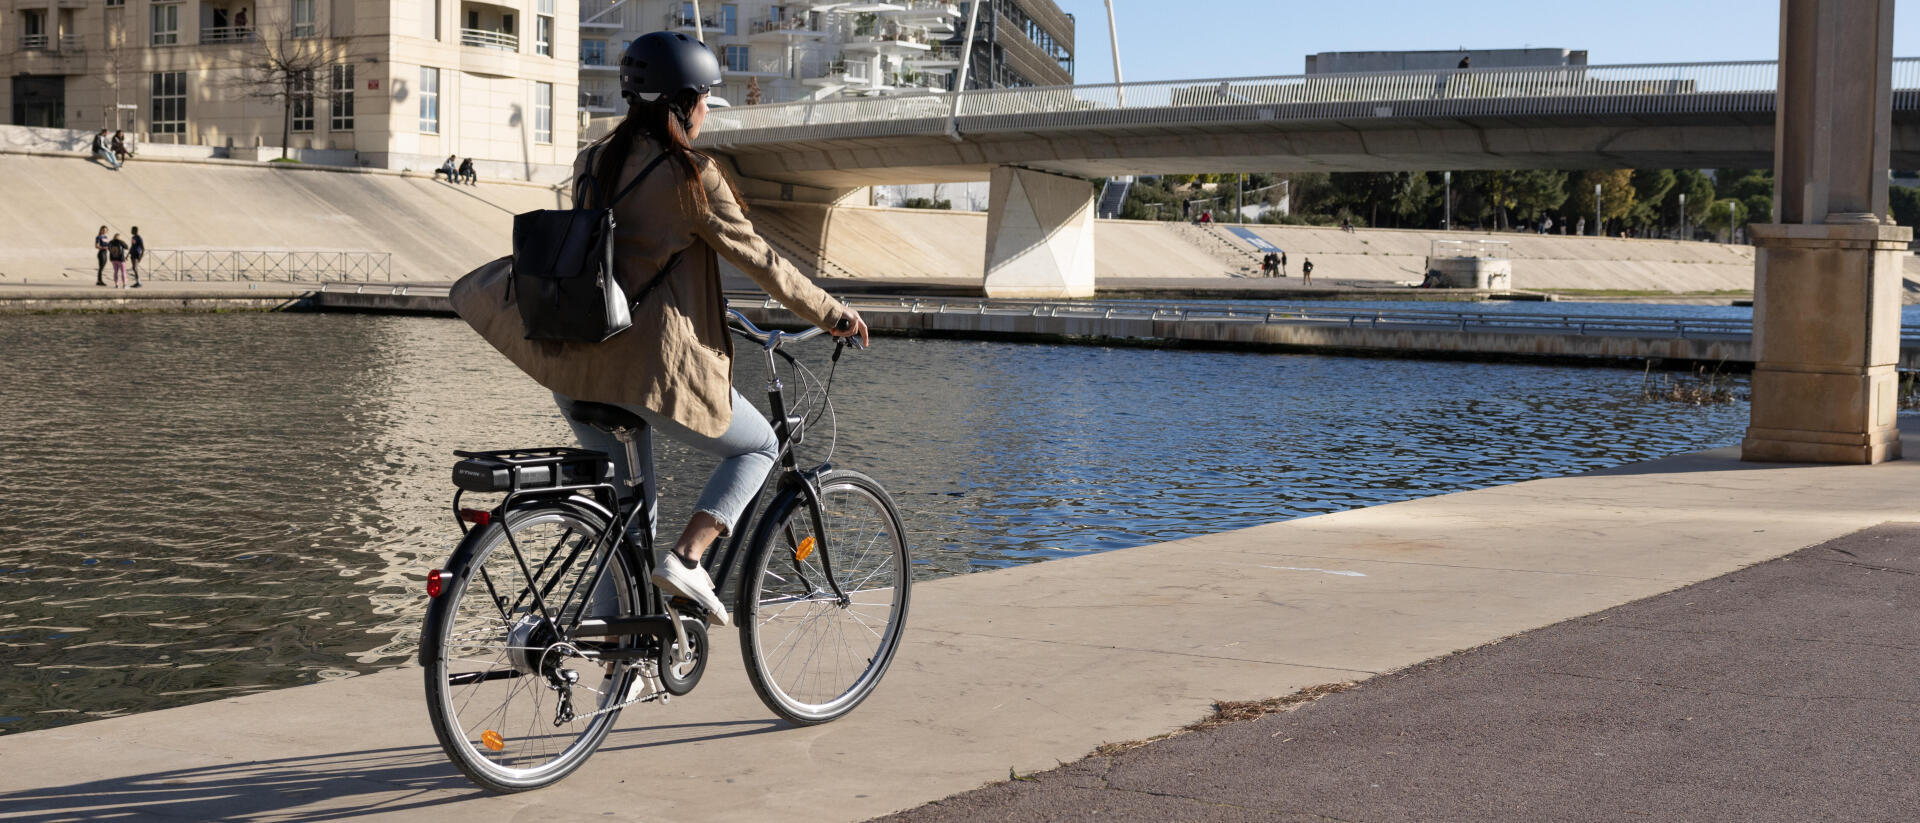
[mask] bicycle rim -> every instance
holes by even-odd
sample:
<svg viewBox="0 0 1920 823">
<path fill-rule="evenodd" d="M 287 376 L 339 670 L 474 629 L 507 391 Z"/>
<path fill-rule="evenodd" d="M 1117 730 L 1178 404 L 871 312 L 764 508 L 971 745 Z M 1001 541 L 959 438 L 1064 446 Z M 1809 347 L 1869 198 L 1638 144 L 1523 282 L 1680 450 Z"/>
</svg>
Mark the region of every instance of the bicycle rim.
<svg viewBox="0 0 1920 823">
<path fill-rule="evenodd" d="M 547 786 L 580 766 L 607 735 L 618 715 L 618 704 L 633 673 L 625 666 L 611 666 L 584 658 L 566 641 L 566 629 L 582 617 L 630 613 L 632 603 L 626 568 L 618 552 L 610 561 L 597 597 L 588 592 L 584 579 L 594 568 L 587 548 L 604 527 L 597 516 L 558 506 L 508 514 L 505 526 L 491 525 L 453 565 L 454 579 L 428 611 L 425 663 L 430 714 L 443 748 L 466 775 L 485 788 L 503 793 Z M 517 559 L 505 531 L 510 528 L 522 555 Z M 532 592 L 539 591 L 549 611 L 543 615 Z"/>
<path fill-rule="evenodd" d="M 750 557 L 738 604 L 742 648 L 750 678 L 763 701 L 779 715 L 800 725 L 831 721 L 854 709 L 875 688 L 889 665 L 903 631 L 912 576 L 902 525 L 889 497 L 873 480 L 854 472 L 836 471 L 821 478 L 820 486 L 826 541 L 821 541 L 803 498 L 770 513 L 775 518 Z M 828 550 L 833 572 L 848 600 L 842 602 L 825 580 Z"/>
</svg>

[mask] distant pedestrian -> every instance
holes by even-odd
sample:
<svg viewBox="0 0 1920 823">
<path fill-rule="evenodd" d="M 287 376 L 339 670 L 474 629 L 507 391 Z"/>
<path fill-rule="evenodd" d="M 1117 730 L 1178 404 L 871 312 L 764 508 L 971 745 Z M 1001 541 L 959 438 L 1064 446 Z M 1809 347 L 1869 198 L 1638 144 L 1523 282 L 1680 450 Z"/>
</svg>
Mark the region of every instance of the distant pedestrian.
<svg viewBox="0 0 1920 823">
<path fill-rule="evenodd" d="M 116 232 L 107 245 L 109 258 L 112 263 L 115 278 L 114 287 L 119 288 L 126 288 L 126 261 L 128 246 Z"/>
<path fill-rule="evenodd" d="M 131 228 L 131 239 L 128 254 L 128 258 L 131 264 L 131 271 L 132 279 L 131 288 L 137 288 L 141 287 L 139 275 L 139 265 L 146 252 L 144 241 L 139 232 L 139 228 L 136 226 Z"/>
<path fill-rule="evenodd" d="M 1303 285 L 1311 285 L 1311 279 L 1314 266 L 1310 259 L 1303 260 Z"/>
<path fill-rule="evenodd" d="M 1584 217 L 1580 217 L 1577 222 L 1575 231 L 1575 235 L 1584 236 L 1586 223 Z"/>
<path fill-rule="evenodd" d="M 1263 277 L 1272 277 L 1277 269 L 1277 258 L 1275 254 L 1271 252 L 1266 252 L 1261 259 L 1261 272 Z"/>
<path fill-rule="evenodd" d="M 433 174 L 437 180 L 443 174 L 449 183 L 453 183 L 457 182 L 458 169 L 456 156 L 450 155 Z"/>
<path fill-rule="evenodd" d="M 120 169 L 121 164 L 113 150 L 106 129 L 101 129 L 92 140 L 92 148 L 94 157 L 105 161 L 107 165 L 116 171 Z"/>
<path fill-rule="evenodd" d="M 1343 218 L 1340 227 L 1343 232 L 1352 233 L 1354 228 L 1349 218 Z"/>
<path fill-rule="evenodd" d="M 1470 54 L 1465 54 L 1457 65 L 1457 69 L 1470 69 Z"/>
<path fill-rule="evenodd" d="M 134 154 L 129 141 L 126 137 L 124 131 L 115 131 L 111 139 L 111 149 L 122 163 L 131 158 Z"/>
<path fill-rule="evenodd" d="M 1555 224 L 1551 216 L 1543 216 L 1540 229 L 1540 234 L 1549 234 Z"/>
<path fill-rule="evenodd" d="M 245 30 L 248 26 L 248 20 L 247 9 L 243 7 L 238 10 L 234 17 L 234 27 Z"/>
<path fill-rule="evenodd" d="M 477 185 L 477 175 L 474 167 L 472 158 L 469 157 L 462 160 L 458 170 L 458 174 L 460 181 L 472 185 Z"/>
<path fill-rule="evenodd" d="M 104 273 L 108 260 L 108 243 L 109 239 L 107 226 L 101 225 L 94 239 L 94 247 L 96 251 L 97 268 L 96 273 L 96 286 L 107 286 L 104 280 Z"/>
<path fill-rule="evenodd" d="M 1279 271 L 1279 276 L 1284 278 L 1288 276 L 1286 271 L 1287 263 L 1287 256 L 1283 250 L 1279 255 L 1278 261 Z"/>
</svg>

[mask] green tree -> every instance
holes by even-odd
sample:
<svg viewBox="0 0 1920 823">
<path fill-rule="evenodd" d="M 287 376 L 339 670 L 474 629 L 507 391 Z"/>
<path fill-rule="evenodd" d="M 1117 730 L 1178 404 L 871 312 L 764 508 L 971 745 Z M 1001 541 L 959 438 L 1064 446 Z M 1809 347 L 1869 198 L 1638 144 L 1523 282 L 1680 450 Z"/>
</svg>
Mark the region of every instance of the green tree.
<svg viewBox="0 0 1920 823">
<path fill-rule="evenodd" d="M 1575 190 L 1569 194 L 1576 202 L 1576 214 L 1584 215 L 1591 221 L 1596 219 L 1593 201 L 1593 191 L 1596 184 L 1601 185 L 1601 199 L 1599 219 L 1604 220 L 1606 225 L 1615 225 L 1630 214 L 1635 202 L 1635 194 L 1632 184 L 1633 171 L 1626 169 L 1583 172 L 1577 179 Z"/>
<path fill-rule="evenodd" d="M 1686 198 L 1686 208 L 1685 223 L 1695 227 L 1703 226 L 1716 201 L 1716 195 L 1712 179 L 1699 170 L 1682 169 L 1675 172 L 1675 183 L 1666 196 L 1661 213 L 1664 221 L 1678 225 L 1681 221 L 1678 198 L 1683 193 Z"/>
<path fill-rule="evenodd" d="M 1632 171 L 1631 182 L 1634 193 L 1634 202 L 1626 221 L 1643 234 L 1664 224 L 1663 215 L 1668 193 L 1675 187 L 1677 180 L 1675 173 L 1667 169 L 1644 169 Z"/>
<path fill-rule="evenodd" d="M 1889 192 L 1892 218 L 1900 225 L 1912 227 L 1920 224 L 1920 189 L 1907 186 L 1889 186 Z"/>
</svg>

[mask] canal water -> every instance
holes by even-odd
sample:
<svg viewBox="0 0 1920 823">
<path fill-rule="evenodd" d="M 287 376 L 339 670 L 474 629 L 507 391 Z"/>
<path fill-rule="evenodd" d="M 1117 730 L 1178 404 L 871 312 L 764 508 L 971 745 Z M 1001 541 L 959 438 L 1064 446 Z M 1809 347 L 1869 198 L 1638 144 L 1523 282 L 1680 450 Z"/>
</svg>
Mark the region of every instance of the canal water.
<svg viewBox="0 0 1920 823">
<path fill-rule="evenodd" d="M 453 319 L 294 314 L 11 316 L 0 328 L 8 371 L 0 405 L 0 651 L 0 734 L 405 666 L 414 653 L 426 571 L 439 565 L 459 533 L 447 514 L 452 449 L 565 444 L 568 432 L 545 394 Z M 905 513 L 921 577 L 948 575 L 1134 546 L 1326 512 L 1573 472 L 1738 442 L 1746 406 L 1692 407 L 1639 401 L 1642 374 L 1632 370 L 886 338 L 841 360 L 834 383 L 835 463 L 865 470 L 889 486 Z M 666 524 L 682 520 L 708 464 L 663 445 Z M 738 385 L 758 399 L 763 379 L 753 356 L 742 357 Z M 830 346 L 816 341 L 801 352 L 824 377 Z M 806 449 L 817 460 L 830 444 L 822 424 Z"/>
</svg>

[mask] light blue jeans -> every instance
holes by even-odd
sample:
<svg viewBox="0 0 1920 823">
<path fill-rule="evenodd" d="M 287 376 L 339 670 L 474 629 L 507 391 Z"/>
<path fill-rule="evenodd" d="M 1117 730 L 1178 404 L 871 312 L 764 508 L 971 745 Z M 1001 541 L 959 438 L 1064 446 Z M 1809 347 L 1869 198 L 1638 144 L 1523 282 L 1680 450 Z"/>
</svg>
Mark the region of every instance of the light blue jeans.
<svg viewBox="0 0 1920 823">
<path fill-rule="evenodd" d="M 657 430 L 670 439 L 721 459 L 696 503 L 695 511 L 710 514 L 730 534 L 769 474 L 778 455 L 778 440 L 769 422 L 740 392 L 733 390 L 730 427 L 717 438 L 703 436 L 658 413 L 641 406 L 614 404 L 641 417 L 649 426 L 634 438 L 639 454 L 645 493 L 644 527 L 654 536 L 657 523 L 656 477 L 652 456 L 652 435 Z M 583 448 L 607 453 L 614 462 L 617 488 L 626 489 L 629 467 L 623 444 L 602 430 L 574 421 L 571 412 L 575 400 L 555 392 L 555 400 Z"/>
</svg>

